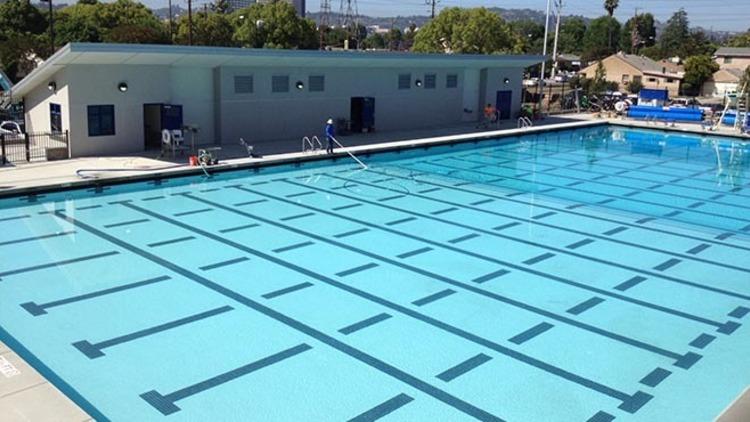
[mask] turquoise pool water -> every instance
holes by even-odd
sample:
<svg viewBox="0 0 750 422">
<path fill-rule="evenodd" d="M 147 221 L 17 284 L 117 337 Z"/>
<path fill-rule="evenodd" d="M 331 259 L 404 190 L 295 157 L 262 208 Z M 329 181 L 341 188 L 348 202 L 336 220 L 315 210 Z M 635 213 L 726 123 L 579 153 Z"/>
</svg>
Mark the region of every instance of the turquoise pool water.
<svg viewBox="0 0 750 422">
<path fill-rule="evenodd" d="M 748 147 L 725 139 L 603 127 L 365 156 L 372 169 L 360 172 L 349 159 L 220 174 L 212 178 L 171 179 L 0 201 L 0 336 L 96 418 L 124 421 L 212 420 L 315 421 L 431 421 L 488 420 L 529 421 L 711 421 L 750 383 L 750 331 L 744 322 L 750 310 L 750 199 Z"/>
</svg>

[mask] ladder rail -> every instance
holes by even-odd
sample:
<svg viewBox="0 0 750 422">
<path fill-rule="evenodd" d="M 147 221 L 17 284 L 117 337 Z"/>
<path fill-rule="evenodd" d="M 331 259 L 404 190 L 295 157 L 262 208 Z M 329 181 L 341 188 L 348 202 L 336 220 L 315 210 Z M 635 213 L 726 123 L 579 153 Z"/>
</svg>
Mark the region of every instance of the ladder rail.
<svg viewBox="0 0 750 422">
<path fill-rule="evenodd" d="M 311 143 L 313 147 L 313 150 L 322 150 L 323 148 L 323 146 L 320 140 L 317 136 L 313 136 L 311 140 Z"/>
<path fill-rule="evenodd" d="M 309 151 L 313 151 L 314 149 L 312 142 L 309 137 L 306 136 L 302 138 L 302 152 L 304 153 Z"/>
</svg>

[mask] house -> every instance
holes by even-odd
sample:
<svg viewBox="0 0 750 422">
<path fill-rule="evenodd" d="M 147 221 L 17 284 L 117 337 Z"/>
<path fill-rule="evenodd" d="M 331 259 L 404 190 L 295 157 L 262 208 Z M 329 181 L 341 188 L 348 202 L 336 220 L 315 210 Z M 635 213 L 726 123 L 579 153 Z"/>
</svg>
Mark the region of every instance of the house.
<svg viewBox="0 0 750 422">
<path fill-rule="evenodd" d="M 73 43 L 66 45 L 17 84 L 12 91 L 13 100 L 24 104 L 27 131 L 49 131 L 53 126 L 70 132 L 70 153 L 72 157 L 131 153 L 161 147 L 161 132 L 165 119 L 198 129 L 200 143 L 236 145 L 240 137 L 251 143 L 294 139 L 321 134 L 323 124 L 329 117 L 352 121 L 362 120 L 363 97 L 375 119 L 374 126 L 381 132 L 427 128 L 479 121 L 483 105 L 493 102 L 501 112 L 501 118 L 509 119 L 520 110 L 523 70 L 544 60 L 542 56 L 421 54 L 381 52 L 255 49 L 195 46 Z"/>
<path fill-rule="evenodd" d="M 714 56 L 716 62 L 720 65 L 721 69 L 738 69 L 743 71 L 749 67 L 750 67 L 750 48 L 741 48 L 723 47 L 718 49 Z"/>
<path fill-rule="evenodd" d="M 743 70 L 734 68 L 727 68 L 719 70 L 713 74 L 712 78 L 704 83 L 701 91 L 701 95 L 707 97 L 714 97 L 723 98 L 728 93 L 732 93 L 738 90 L 740 81 L 744 72 Z"/>
<path fill-rule="evenodd" d="M 559 70 L 576 71 L 580 70 L 582 62 L 581 57 L 573 54 L 558 54 L 556 59 L 557 63 L 557 67 Z"/>
<path fill-rule="evenodd" d="M 644 88 L 661 89 L 667 89 L 670 96 L 679 96 L 680 85 L 684 76 L 684 72 L 674 64 L 659 63 L 647 57 L 627 54 L 621 52 L 610 56 L 601 61 L 606 73 L 606 80 L 617 83 L 621 91 L 627 91 L 630 82 L 639 82 Z M 579 72 L 587 78 L 594 78 L 598 63 L 594 63 Z"/>
</svg>

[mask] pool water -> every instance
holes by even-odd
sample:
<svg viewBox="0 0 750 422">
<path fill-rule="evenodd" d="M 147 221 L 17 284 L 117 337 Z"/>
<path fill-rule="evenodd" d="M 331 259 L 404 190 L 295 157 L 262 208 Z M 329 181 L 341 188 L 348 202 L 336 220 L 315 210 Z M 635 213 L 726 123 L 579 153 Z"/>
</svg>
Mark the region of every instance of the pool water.
<svg viewBox="0 0 750 422">
<path fill-rule="evenodd" d="M 223 173 L 211 178 L 181 178 L 0 200 L 0 340 L 8 343 L 95 418 L 116 420 L 411 421 L 507 420 L 512 421 L 712 421 L 750 382 L 750 331 L 744 322 L 750 310 L 750 187 L 744 173 L 750 166 L 748 147 L 727 138 L 709 138 L 604 126 L 366 156 L 370 169 L 362 172 L 350 159 Z"/>
</svg>

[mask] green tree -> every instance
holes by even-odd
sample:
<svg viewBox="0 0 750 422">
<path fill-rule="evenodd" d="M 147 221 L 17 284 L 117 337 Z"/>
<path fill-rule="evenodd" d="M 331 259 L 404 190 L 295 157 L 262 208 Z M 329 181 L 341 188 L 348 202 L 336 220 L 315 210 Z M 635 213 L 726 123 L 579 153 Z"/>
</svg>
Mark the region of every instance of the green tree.
<svg viewBox="0 0 750 422">
<path fill-rule="evenodd" d="M 234 41 L 243 47 L 262 48 L 297 49 L 318 49 L 319 38 L 315 23 L 311 20 L 299 17 L 294 7 L 288 2 L 273 2 L 265 4 L 254 4 L 247 8 L 236 11 L 238 26 L 234 34 Z"/>
<path fill-rule="evenodd" d="M 697 55 L 711 55 L 718 49 L 717 45 L 713 43 L 705 33 L 703 30 L 696 30 L 691 33 L 687 43 L 684 47 L 683 56 L 680 57 L 687 57 Z"/>
<path fill-rule="evenodd" d="M 118 0 L 112 3 L 101 3 L 95 0 L 86 0 L 74 5 L 64 8 L 57 13 L 56 32 L 61 43 L 76 42 L 104 42 L 127 43 L 169 43 L 169 38 L 165 25 L 147 8 L 143 4 L 128 0 Z"/>
<path fill-rule="evenodd" d="M 543 25 L 531 20 L 520 20 L 518 21 L 510 22 L 510 26 L 515 38 L 515 44 L 514 51 L 530 54 L 539 54 L 542 52 L 544 33 L 544 25 Z"/>
<path fill-rule="evenodd" d="M 608 13 L 609 17 L 613 17 L 614 12 L 619 6 L 619 0 L 605 0 L 604 3 L 604 7 L 605 9 Z"/>
<path fill-rule="evenodd" d="M 656 32 L 654 15 L 647 13 L 629 19 L 623 27 L 620 40 L 620 46 L 621 50 L 629 54 L 634 54 L 641 48 L 654 46 L 656 41 Z"/>
<path fill-rule="evenodd" d="M 628 88 L 629 92 L 633 94 L 637 94 L 643 89 L 643 85 L 641 81 L 635 80 L 633 81 L 632 81 L 628 84 Z"/>
<path fill-rule="evenodd" d="M 609 43 L 609 38 L 616 39 L 620 39 L 620 24 L 614 17 L 604 16 L 591 21 L 583 40 L 583 57 L 585 61 L 597 60 L 608 56 L 617 52 L 617 48 Z"/>
<path fill-rule="evenodd" d="M 11 80 L 16 81 L 31 71 L 37 64 L 37 60 L 45 58 L 50 54 L 49 41 L 46 33 L 48 26 L 46 17 L 28 0 L 8 0 L 0 4 L 0 62 L 3 70 Z"/>
<path fill-rule="evenodd" d="M 662 32 L 659 40 L 659 44 L 662 51 L 662 55 L 666 57 L 678 56 L 681 57 L 686 57 L 685 47 L 690 41 L 690 33 L 688 16 L 684 9 L 680 9 L 668 20 L 666 26 Z"/>
<path fill-rule="evenodd" d="M 47 18 L 38 8 L 30 3 L 30 0 L 8 0 L 0 4 L 0 31 L 10 34 L 40 34 L 48 29 Z"/>
<path fill-rule="evenodd" d="M 747 32 L 737 35 L 731 38 L 728 42 L 728 46 L 733 47 L 750 47 L 750 29 Z"/>
<path fill-rule="evenodd" d="M 222 46 L 226 47 L 235 46 L 234 35 L 234 27 L 229 16 L 222 13 L 212 12 L 200 12 L 193 15 L 192 36 L 193 45 L 216 46 Z M 186 45 L 189 43 L 189 23 L 186 16 L 181 16 L 177 23 L 177 28 L 176 43 Z"/>
<path fill-rule="evenodd" d="M 79 1 L 78 3 L 72 6 L 65 7 L 57 13 L 55 25 L 56 37 L 62 45 L 71 42 L 101 42 L 103 39 L 103 33 L 107 29 L 102 27 L 102 20 L 101 13 L 104 6 L 95 1 L 85 0 L 86 2 Z"/>
<path fill-rule="evenodd" d="M 606 79 L 606 70 L 603 65 L 602 61 L 599 61 L 595 70 L 595 74 L 593 78 L 589 87 L 589 93 L 595 94 L 603 92 L 607 89 L 608 83 Z"/>
<path fill-rule="evenodd" d="M 468 54 L 491 54 L 514 51 L 515 41 L 510 26 L 498 15 L 484 8 L 464 9 L 454 7 L 445 9 L 435 18 L 417 32 L 414 42 L 413 51 L 420 52 L 450 52 Z"/>
<path fill-rule="evenodd" d="M 582 47 L 586 32 L 587 29 L 585 21 L 579 17 L 574 17 L 566 20 L 561 24 L 559 36 L 559 50 L 564 53 L 579 53 L 583 51 Z"/>
<path fill-rule="evenodd" d="M 366 38 L 362 43 L 362 47 L 366 49 L 385 49 L 387 45 L 387 41 L 385 37 L 381 34 L 377 33 L 373 33 Z"/>
<path fill-rule="evenodd" d="M 699 92 L 704 82 L 711 78 L 714 73 L 721 67 L 713 60 L 711 56 L 705 55 L 695 56 L 690 57 L 686 60 L 684 65 L 685 73 L 683 80 L 682 88 L 685 93 L 692 95 L 697 95 Z"/>
</svg>

